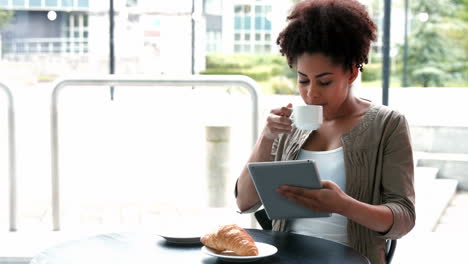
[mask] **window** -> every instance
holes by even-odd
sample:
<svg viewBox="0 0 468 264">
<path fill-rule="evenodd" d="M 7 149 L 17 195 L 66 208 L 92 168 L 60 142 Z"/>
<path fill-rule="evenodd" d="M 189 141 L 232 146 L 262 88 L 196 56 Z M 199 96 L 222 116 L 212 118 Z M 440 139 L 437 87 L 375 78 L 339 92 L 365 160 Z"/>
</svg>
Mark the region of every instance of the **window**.
<svg viewBox="0 0 468 264">
<path fill-rule="evenodd" d="M 62 0 L 62 7 L 73 7 L 73 0 Z"/>
<path fill-rule="evenodd" d="M 238 45 L 234 52 L 271 52 L 271 22 L 269 18 L 271 14 L 271 6 L 263 4 L 257 2 L 257 3 L 250 5 L 238 5 L 234 7 L 235 16 L 234 27 L 234 45 Z"/>
<path fill-rule="evenodd" d="M 88 0 L 78 0 L 78 7 L 88 8 L 89 6 Z"/>
<path fill-rule="evenodd" d="M 29 0 L 29 6 L 32 7 L 41 7 L 42 5 L 42 1 L 40 0 Z"/>
<path fill-rule="evenodd" d="M 46 7 L 57 7 L 58 5 L 58 0 L 45 0 L 45 3 Z"/>
<path fill-rule="evenodd" d="M 244 19 L 244 29 L 246 30 L 250 30 L 251 26 L 251 17 L 249 16 L 245 16 Z"/>
<path fill-rule="evenodd" d="M 235 30 L 240 30 L 242 26 L 241 17 L 239 16 L 235 16 L 234 21 L 234 26 Z"/>
<path fill-rule="evenodd" d="M 138 5 L 138 0 L 127 0 L 126 6 L 129 7 L 134 7 Z"/>
<path fill-rule="evenodd" d="M 25 7 L 25 0 L 13 0 L 12 2 L 14 7 Z"/>
</svg>

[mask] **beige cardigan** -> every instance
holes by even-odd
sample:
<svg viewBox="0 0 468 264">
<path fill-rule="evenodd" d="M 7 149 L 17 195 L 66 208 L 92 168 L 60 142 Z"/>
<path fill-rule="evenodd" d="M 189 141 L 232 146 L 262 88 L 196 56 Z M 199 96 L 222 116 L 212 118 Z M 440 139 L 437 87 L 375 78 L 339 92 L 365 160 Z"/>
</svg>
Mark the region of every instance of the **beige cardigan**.
<svg viewBox="0 0 468 264">
<path fill-rule="evenodd" d="M 403 115 L 384 106 L 371 105 L 368 111 L 360 122 L 352 129 L 341 136 L 344 154 L 346 173 L 346 193 L 359 201 L 374 205 L 384 205 L 390 208 L 393 214 L 394 222 L 390 230 L 385 234 L 376 232 L 352 221 L 348 220 L 348 237 L 350 246 L 369 258 L 372 263 L 385 263 L 385 239 L 397 239 L 408 233 L 415 225 L 415 196 L 413 184 L 414 167 L 409 129 L 406 119 Z M 291 134 L 282 136 L 275 141 L 272 150 L 272 160 L 291 160 L 296 159 L 299 152 L 311 132 L 306 130 L 294 130 Z M 273 231 L 288 231 L 288 220 L 273 220 Z M 260 202 L 247 211 L 251 212 L 258 209 Z"/>
</svg>

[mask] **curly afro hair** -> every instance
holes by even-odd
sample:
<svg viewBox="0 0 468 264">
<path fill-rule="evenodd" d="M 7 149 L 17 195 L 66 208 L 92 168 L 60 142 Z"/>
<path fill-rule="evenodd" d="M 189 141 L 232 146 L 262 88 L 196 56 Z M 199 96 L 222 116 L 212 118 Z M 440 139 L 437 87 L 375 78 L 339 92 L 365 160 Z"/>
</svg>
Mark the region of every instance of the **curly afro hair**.
<svg viewBox="0 0 468 264">
<path fill-rule="evenodd" d="M 289 22 L 285 29 L 280 33 L 277 39 L 277 43 L 280 47 L 281 55 L 286 56 L 288 64 L 291 68 L 296 64 L 297 57 L 305 53 L 321 53 L 331 58 L 333 62 L 344 67 L 344 69 L 350 69 L 354 66 L 358 67 L 362 72 L 362 65 L 368 62 L 368 55 L 371 41 L 376 41 L 376 26 L 367 12 L 366 7 L 356 0 L 304 0 L 296 4 L 287 18 Z"/>
</svg>

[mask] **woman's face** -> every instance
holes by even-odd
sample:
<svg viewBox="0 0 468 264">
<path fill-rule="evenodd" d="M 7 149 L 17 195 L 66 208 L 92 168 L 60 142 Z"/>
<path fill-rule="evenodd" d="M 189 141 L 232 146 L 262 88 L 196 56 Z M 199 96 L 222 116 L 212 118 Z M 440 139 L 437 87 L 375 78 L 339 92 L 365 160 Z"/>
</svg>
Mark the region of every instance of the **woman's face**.
<svg viewBox="0 0 468 264">
<path fill-rule="evenodd" d="M 306 104 L 322 105 L 325 116 L 339 114 L 351 96 L 350 86 L 357 76 L 357 68 L 353 66 L 353 70 L 344 70 L 343 66 L 334 64 L 330 58 L 319 53 L 310 54 L 306 53 L 298 57 L 296 67 L 298 74 L 298 86 L 300 94 Z"/>
</svg>

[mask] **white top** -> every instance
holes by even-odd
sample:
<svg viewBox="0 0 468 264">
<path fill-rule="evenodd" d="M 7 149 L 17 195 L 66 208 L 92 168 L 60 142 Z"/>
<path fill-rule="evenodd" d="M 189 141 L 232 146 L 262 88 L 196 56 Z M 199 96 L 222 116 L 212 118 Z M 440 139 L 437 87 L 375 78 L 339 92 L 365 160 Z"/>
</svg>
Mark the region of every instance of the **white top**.
<svg viewBox="0 0 468 264">
<path fill-rule="evenodd" d="M 343 244 L 348 245 L 347 228 L 347 218 L 338 214 L 332 214 L 332 217 L 322 218 L 305 218 L 292 220 L 290 227 L 291 232 L 305 235 L 309 235 L 329 240 Z M 341 147 L 334 150 L 326 151 L 310 151 L 302 149 L 301 150 L 297 159 L 299 160 L 310 159 L 315 160 L 321 180 L 330 180 L 334 182 L 344 191 L 346 187 L 346 181 L 343 148 Z"/>
</svg>

